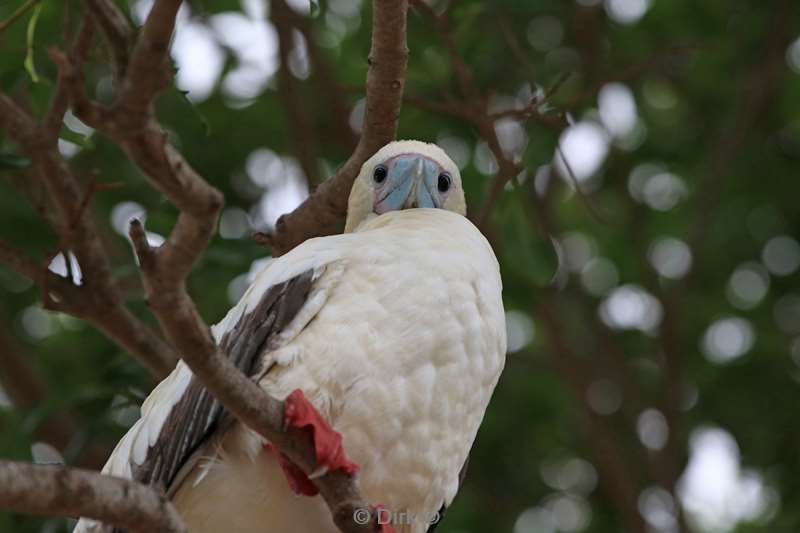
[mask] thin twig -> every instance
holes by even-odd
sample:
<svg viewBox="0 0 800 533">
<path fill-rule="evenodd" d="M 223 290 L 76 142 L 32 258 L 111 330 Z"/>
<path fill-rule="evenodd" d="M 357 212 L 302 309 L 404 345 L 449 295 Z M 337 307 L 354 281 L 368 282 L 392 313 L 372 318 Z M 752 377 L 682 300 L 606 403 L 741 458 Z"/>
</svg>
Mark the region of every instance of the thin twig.
<svg viewBox="0 0 800 533">
<path fill-rule="evenodd" d="M 474 83 L 474 75 L 471 68 L 458 51 L 455 41 L 450 28 L 449 18 L 447 13 L 437 14 L 433 8 L 423 0 L 410 0 L 410 4 L 415 9 L 433 21 L 434 25 L 448 52 L 451 63 L 455 73 L 461 95 L 465 101 L 477 101 L 480 97 L 480 92 Z"/>
<path fill-rule="evenodd" d="M 56 140 L 41 133 L 41 127 L 5 95 L 0 95 L 0 125 L 23 149 L 34 163 L 33 174 L 46 186 L 49 201 L 55 212 L 56 230 L 62 238 L 61 248 L 72 250 L 78 259 L 83 275 L 83 286 L 73 286 L 70 281 L 55 275 L 24 273 L 40 286 L 45 307 L 65 312 L 90 320 L 107 335 L 130 351 L 157 377 L 163 377 L 174 367 L 177 358 L 172 350 L 151 330 L 126 308 L 115 285 L 107 252 L 88 211 L 78 211 L 85 193 L 57 149 Z M 45 273 L 47 265 L 38 267 Z M 11 257 L 19 267 L 18 258 Z"/>
<path fill-rule="evenodd" d="M 124 15 L 111 0 L 87 0 L 88 11 L 98 24 L 114 59 L 115 73 L 118 80 L 124 76 L 133 42 L 133 31 Z"/>
<path fill-rule="evenodd" d="M 24 4 L 18 7 L 12 14 L 9 18 L 3 21 L 0 21 L 0 34 L 4 31 L 17 20 L 21 17 L 30 9 L 40 2 L 42 0 L 27 0 Z"/>
<path fill-rule="evenodd" d="M 53 99 L 42 125 L 42 132 L 51 144 L 56 142 L 62 129 L 64 116 L 69 106 L 69 92 L 68 81 L 60 70 Z M 81 29 L 70 50 L 69 54 L 73 63 L 80 64 L 86 60 L 94 39 L 94 24 L 89 16 L 84 19 Z M 55 49 L 50 49 L 51 57 L 59 52 Z"/>
<path fill-rule="evenodd" d="M 315 124 L 308 112 L 308 107 L 302 102 L 299 83 L 290 70 L 289 65 L 290 55 L 294 47 L 293 10 L 282 0 L 273 0 L 271 4 L 271 15 L 278 34 L 279 53 L 280 63 L 278 74 L 278 92 L 286 113 L 287 121 L 294 152 L 305 175 L 310 188 L 319 181 L 319 167 L 316 150 L 316 139 Z"/>
<path fill-rule="evenodd" d="M 596 207 L 586 195 L 580 186 L 580 182 L 577 177 L 563 150 L 559 139 L 556 146 L 556 151 L 565 168 L 567 176 L 571 183 L 576 194 L 592 218 L 597 222 L 603 224 L 607 224 L 607 220 L 599 211 Z"/>
</svg>

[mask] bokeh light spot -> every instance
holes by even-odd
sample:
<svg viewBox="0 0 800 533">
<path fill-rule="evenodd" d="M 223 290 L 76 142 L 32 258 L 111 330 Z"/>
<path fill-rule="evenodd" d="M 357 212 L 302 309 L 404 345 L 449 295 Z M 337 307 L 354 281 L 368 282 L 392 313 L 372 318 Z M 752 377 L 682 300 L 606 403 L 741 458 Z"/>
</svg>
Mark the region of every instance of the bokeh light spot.
<svg viewBox="0 0 800 533">
<path fill-rule="evenodd" d="M 786 53 L 786 60 L 789 67 L 796 73 L 800 74 L 800 37 L 793 42 L 788 46 Z"/>
<path fill-rule="evenodd" d="M 678 493 L 682 504 L 699 530 L 708 531 L 731 531 L 738 522 L 756 519 L 767 509 L 772 496 L 758 473 L 750 470 L 743 470 L 740 465 L 739 447 L 731 434 L 721 428 L 703 427 L 693 431 L 690 438 L 690 456 L 689 463 L 679 482 Z"/>
<path fill-rule="evenodd" d="M 563 158 L 557 153 L 555 159 L 556 168 L 561 176 L 572 186 L 572 179 L 564 162 L 564 157 L 569 167 L 578 181 L 585 181 L 599 170 L 609 151 L 609 138 L 604 128 L 594 122 L 584 121 L 567 128 L 562 134 L 559 142 Z"/>
<path fill-rule="evenodd" d="M 639 511 L 649 525 L 657 532 L 665 532 L 676 531 L 677 522 L 676 517 L 676 509 L 674 500 L 671 494 L 662 487 L 652 486 L 642 491 L 638 499 L 638 507 Z"/>
<path fill-rule="evenodd" d="M 776 275 L 783 276 L 789 275 L 795 272 L 800 266 L 800 244 L 793 238 L 785 235 L 781 235 L 772 238 L 767 242 L 762 251 L 762 261 L 770 272 Z"/>
<path fill-rule="evenodd" d="M 581 271 L 581 283 L 586 291 L 595 296 L 602 296 L 618 284 L 619 280 L 618 270 L 612 261 L 603 257 L 593 257 L 586 263 Z"/>
<path fill-rule="evenodd" d="M 615 413 L 620 407 L 622 403 L 622 394 L 617 384 L 611 380 L 605 379 L 598 379 L 590 384 L 586 392 L 586 398 L 591 409 L 598 414 L 603 415 L 609 415 Z"/>
<path fill-rule="evenodd" d="M 529 316 L 522 312 L 514 310 L 510 310 L 506 312 L 507 348 L 508 353 L 513 353 L 522 349 L 532 341 L 535 331 L 533 322 Z"/>
<path fill-rule="evenodd" d="M 553 514 L 547 509 L 539 507 L 531 507 L 521 513 L 515 522 L 513 531 L 516 533 L 555 533 L 557 527 Z"/>
<path fill-rule="evenodd" d="M 609 326 L 616 329 L 636 329 L 651 332 L 660 324 L 663 313 L 661 303 L 653 296 L 641 287 L 633 284 L 629 284 L 614 289 L 601 304 L 599 312 L 602 319 Z"/>
<path fill-rule="evenodd" d="M 650 247 L 648 251 L 648 259 L 653 268 L 663 277 L 676 280 L 682 278 L 689 272 L 692 262 L 692 255 L 689 246 L 684 242 L 678 239 L 672 238 L 661 238 L 654 242 Z"/>
<path fill-rule="evenodd" d="M 650 7 L 650 0 L 605 0 L 605 8 L 610 18 L 619 23 L 627 25 L 634 24 L 642 18 Z"/>
<path fill-rule="evenodd" d="M 622 138 L 630 134 L 636 125 L 637 119 L 637 107 L 632 91 L 625 85 L 621 83 L 608 83 L 601 88 L 598 95 L 598 110 L 603 124 L 612 136 L 616 138 Z"/>
<path fill-rule="evenodd" d="M 754 262 L 747 262 L 737 267 L 730 277 L 726 289 L 726 296 L 731 304 L 741 309 L 751 309 L 758 305 L 766 295 L 769 288 L 770 280 L 769 274 L 761 264 Z"/>
<path fill-rule="evenodd" d="M 641 442 L 648 448 L 652 450 L 661 450 L 666 444 L 669 434 L 669 430 L 666 419 L 662 413 L 655 409 L 647 409 L 641 413 L 637 420 L 637 433 Z"/>
<path fill-rule="evenodd" d="M 710 361 L 718 363 L 724 363 L 742 356 L 752 348 L 755 340 L 755 332 L 749 321 L 737 317 L 718 319 L 709 326 L 703 337 L 702 344 L 703 352 Z"/>
<path fill-rule="evenodd" d="M 225 239 L 238 239 L 247 235 L 250 230 L 249 218 L 246 211 L 240 208 L 234 207 L 224 209 L 220 218 L 219 229 L 220 236 Z"/>
</svg>

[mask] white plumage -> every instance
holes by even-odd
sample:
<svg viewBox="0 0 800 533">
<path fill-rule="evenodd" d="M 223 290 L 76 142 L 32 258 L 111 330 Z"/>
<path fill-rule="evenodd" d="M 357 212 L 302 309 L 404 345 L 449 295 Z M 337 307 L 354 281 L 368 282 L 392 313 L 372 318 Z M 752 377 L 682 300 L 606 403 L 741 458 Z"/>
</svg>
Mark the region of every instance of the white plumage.
<svg viewBox="0 0 800 533">
<path fill-rule="evenodd" d="M 344 450 L 360 467 L 357 481 L 366 499 L 407 517 L 406 523 L 394 523 L 398 532 L 421 533 L 428 530 L 423 518 L 450 504 L 458 489 L 458 478 L 504 363 L 506 344 L 499 268 L 488 242 L 466 218 L 447 209 L 464 212 L 457 167 L 438 148 L 414 142 L 390 144 L 365 164 L 350 200 L 361 194 L 372 203 L 378 199 L 365 194 L 374 165 L 402 154 L 420 153 L 420 145 L 452 175 L 461 204 L 445 195 L 433 199 L 445 209 L 409 209 L 381 214 L 367 213 L 356 223 L 348 222 L 352 233 L 309 240 L 266 266 L 238 304 L 212 329 L 217 341 L 256 306 L 268 289 L 311 269 L 315 273 L 312 288 L 302 308 L 263 355 L 268 373 L 256 378 L 268 393 L 282 399 L 297 387 L 343 437 Z M 337 532 L 322 499 L 292 494 L 272 452 L 264 450 L 262 438 L 238 423 L 223 435 L 214 435 L 193 455 L 169 492 L 192 533 L 231 532 L 248 533 Z M 130 478 L 132 462 L 139 465 L 162 429 L 166 417 L 191 380 L 191 371 L 182 362 L 153 392 L 142 407 L 142 417 L 117 446 L 103 472 Z M 75 531 L 90 531 L 91 523 L 82 519 Z"/>
</svg>

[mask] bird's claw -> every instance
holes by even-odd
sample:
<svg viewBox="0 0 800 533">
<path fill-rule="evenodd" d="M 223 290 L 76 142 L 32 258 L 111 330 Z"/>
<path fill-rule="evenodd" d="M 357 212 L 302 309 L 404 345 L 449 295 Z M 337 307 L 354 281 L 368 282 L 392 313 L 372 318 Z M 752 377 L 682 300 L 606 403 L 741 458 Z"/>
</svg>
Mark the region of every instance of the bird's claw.
<svg viewBox="0 0 800 533">
<path fill-rule="evenodd" d="M 319 493 L 312 480 L 318 478 L 333 470 L 341 470 L 350 475 L 354 475 L 358 471 L 358 466 L 347 458 L 342 446 L 342 436 L 330 426 L 322 416 L 306 398 L 300 389 L 295 389 L 284 401 L 284 423 L 286 427 L 310 428 L 315 452 L 316 468 L 310 475 L 306 475 L 301 469 L 282 453 L 278 453 L 278 461 L 283 470 L 291 489 L 297 494 L 313 496 Z M 268 442 L 267 447 L 273 447 Z"/>
<path fill-rule="evenodd" d="M 330 470 L 327 466 L 323 465 L 322 465 L 309 474 L 308 477 L 311 480 L 319 478 L 323 476 L 329 472 Z"/>
</svg>

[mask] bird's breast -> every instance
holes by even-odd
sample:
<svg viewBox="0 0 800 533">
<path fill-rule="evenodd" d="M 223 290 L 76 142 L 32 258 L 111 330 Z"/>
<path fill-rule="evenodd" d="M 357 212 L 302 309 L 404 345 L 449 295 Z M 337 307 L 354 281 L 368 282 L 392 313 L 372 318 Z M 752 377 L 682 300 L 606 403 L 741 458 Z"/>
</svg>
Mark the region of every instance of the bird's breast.
<svg viewBox="0 0 800 533">
<path fill-rule="evenodd" d="M 361 467 L 359 483 L 368 500 L 421 516 L 429 515 L 455 496 L 459 476 L 504 362 L 505 344 L 502 303 L 493 257 L 477 258 L 467 250 L 445 247 L 426 257 L 414 256 L 396 240 L 392 245 L 374 249 L 359 260 L 348 262 L 348 274 L 338 283 L 321 312 L 287 349 L 295 351 L 297 361 L 266 379 L 264 386 L 281 397 L 297 386 L 307 392 L 343 437 L 345 450 Z M 489 272 L 481 271 L 482 260 Z"/>
</svg>

